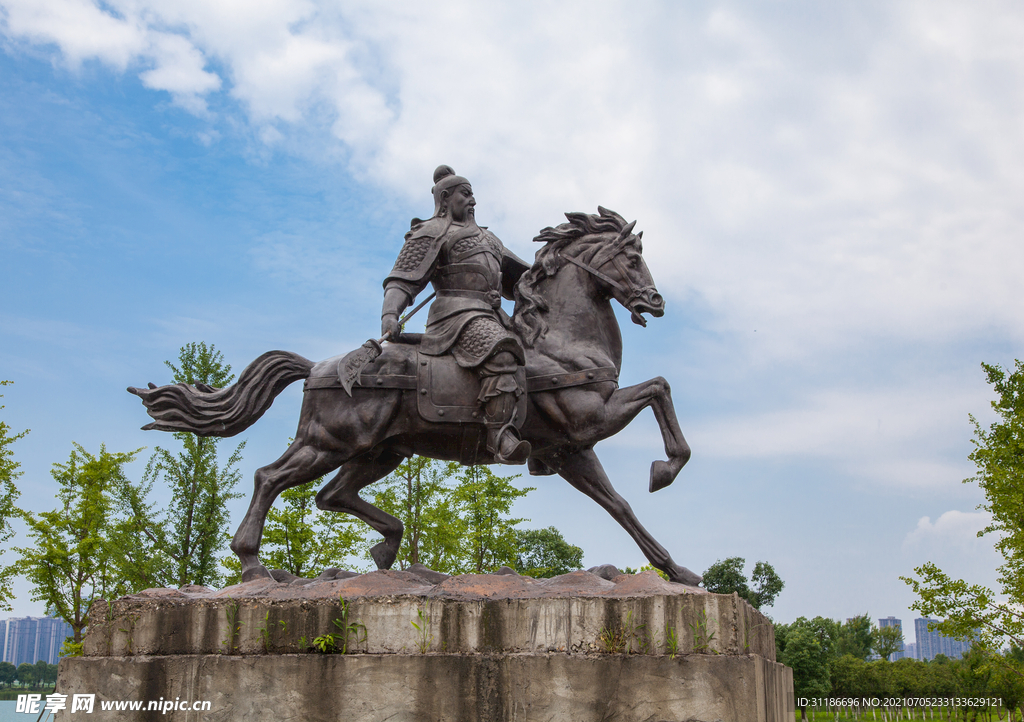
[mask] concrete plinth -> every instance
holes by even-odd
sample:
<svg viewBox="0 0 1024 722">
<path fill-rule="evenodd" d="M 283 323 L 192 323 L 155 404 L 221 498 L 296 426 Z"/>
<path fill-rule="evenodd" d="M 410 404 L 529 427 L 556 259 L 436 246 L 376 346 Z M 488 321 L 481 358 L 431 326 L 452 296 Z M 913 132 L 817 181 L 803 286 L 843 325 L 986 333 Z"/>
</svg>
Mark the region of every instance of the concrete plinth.
<svg viewBox="0 0 1024 722">
<path fill-rule="evenodd" d="M 209 701 L 209 711 L 168 710 L 175 720 L 399 720 L 470 722 L 557 720 L 780 722 L 793 720 L 792 671 L 775 661 L 772 624 L 737 596 L 706 594 L 644 575 L 607 581 L 581 571 L 553 580 L 467 575 L 435 585 L 402 572 L 376 572 L 359 578 L 298 587 L 260 581 L 224 590 L 154 590 L 121 599 L 102 612 L 108 621 L 94 624 L 86 638 L 86 656 L 61 660 L 57 690 L 69 695 L 97 694 L 96 719 L 132 720 L 169 718 L 159 711 L 100 710 L 103 701 L 178 702 Z M 315 638 L 355 623 L 346 655 L 309 651 Z M 58 720 L 78 719 L 66 710 Z"/>
</svg>

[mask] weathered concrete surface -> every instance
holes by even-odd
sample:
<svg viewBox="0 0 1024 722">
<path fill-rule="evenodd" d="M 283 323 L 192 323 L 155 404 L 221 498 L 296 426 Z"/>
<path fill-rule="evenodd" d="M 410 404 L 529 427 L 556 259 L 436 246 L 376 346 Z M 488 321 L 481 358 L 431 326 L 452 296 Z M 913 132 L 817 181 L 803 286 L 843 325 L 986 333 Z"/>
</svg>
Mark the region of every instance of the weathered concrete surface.
<svg viewBox="0 0 1024 722">
<path fill-rule="evenodd" d="M 108 610 L 97 609 L 92 617 L 110 620 L 92 625 L 85 639 L 85 656 L 298 653 L 308 651 L 314 637 L 339 631 L 333 620 L 343 619 L 341 594 L 347 602 L 347 620 L 365 626 L 365 640 L 352 645 L 353 651 L 377 654 L 421 652 L 472 653 L 574 652 L 607 651 L 600 635 L 619 634 L 635 653 L 662 654 L 669 652 L 669 637 L 676 636 L 678 653 L 756 654 L 772 662 L 776 658 L 772 623 L 737 596 L 690 592 L 691 588 L 662 581 L 654 572 L 621 576 L 618 584 L 581 571 L 542 581 L 516 576 L 462 575 L 435 585 L 411 582 L 405 572 L 374 572 L 360 577 L 301 587 L 269 581 L 248 583 L 217 592 L 189 593 L 171 589 L 152 590 L 117 600 Z M 428 630 L 422 637 L 412 622 Z"/>
<path fill-rule="evenodd" d="M 495 720 L 660 720 L 766 722 L 793 720 L 792 671 L 776 662 L 772 623 L 736 595 L 717 595 L 661 580 L 654 572 L 605 578 L 583 571 L 541 581 L 515 575 L 468 575 L 441 579 L 390 571 L 304 582 L 263 580 L 216 591 L 195 587 L 150 590 L 95 607 L 85 642 L 85 657 L 61 660 L 58 687 L 63 694 L 96 693 L 99 700 L 209 700 L 210 712 L 170 711 L 177 720 Z M 312 640 L 357 622 L 359 631 L 349 638 L 349 655 L 312 653 Z M 159 712 L 104 712 L 104 719 L 157 719 Z"/>
<path fill-rule="evenodd" d="M 529 654 L 525 655 L 306 655 L 255 656 L 199 655 L 62 659 L 58 687 L 64 693 L 103 691 L 98 699 L 210 701 L 209 712 L 104 712 L 96 719 L 224 722 L 240 720 L 381 722 L 505 722 L 614 720 L 618 722 L 791 722 L 793 718 L 792 676 L 788 668 L 753 655 L 696 655 L 678 656 Z M 65 712 L 58 721 L 73 719 Z"/>
</svg>

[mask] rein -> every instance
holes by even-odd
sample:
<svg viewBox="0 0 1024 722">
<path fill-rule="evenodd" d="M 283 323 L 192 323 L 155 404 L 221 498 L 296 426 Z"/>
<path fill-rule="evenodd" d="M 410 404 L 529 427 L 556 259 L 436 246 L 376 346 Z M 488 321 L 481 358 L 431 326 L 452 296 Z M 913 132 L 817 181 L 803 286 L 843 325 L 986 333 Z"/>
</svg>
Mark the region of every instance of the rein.
<svg viewBox="0 0 1024 722">
<path fill-rule="evenodd" d="M 626 299 L 623 304 L 631 313 L 633 318 L 639 320 L 640 325 L 646 327 L 646 320 L 632 308 L 635 301 L 641 298 L 648 292 L 653 290 L 653 286 L 638 287 L 630 283 L 628 289 L 599 270 L 580 261 L 575 257 L 559 254 L 559 257 L 577 266 L 610 286 Z M 615 253 L 610 260 L 616 267 L 623 278 L 630 278 L 622 266 L 619 253 Z"/>
</svg>

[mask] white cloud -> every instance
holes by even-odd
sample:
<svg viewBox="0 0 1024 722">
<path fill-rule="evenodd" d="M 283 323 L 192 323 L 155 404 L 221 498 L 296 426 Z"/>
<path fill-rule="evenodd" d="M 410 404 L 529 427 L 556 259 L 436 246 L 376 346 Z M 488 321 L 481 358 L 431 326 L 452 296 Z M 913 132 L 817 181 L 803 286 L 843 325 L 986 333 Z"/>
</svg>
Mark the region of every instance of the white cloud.
<svg viewBox="0 0 1024 722">
<path fill-rule="evenodd" d="M 164 90 L 168 92 L 189 111 L 199 114 L 206 113 L 206 104 L 200 97 L 220 88 L 221 82 L 220 77 L 203 69 L 205 64 L 205 57 L 182 36 L 164 33 L 151 33 L 149 50 L 156 66 L 141 73 L 140 78 L 145 86 L 155 90 Z"/>
<path fill-rule="evenodd" d="M 967 416 L 976 400 L 972 393 L 957 392 L 952 385 L 948 388 L 908 388 L 861 390 L 818 390 L 788 406 L 757 413 L 745 408 L 741 415 L 709 419 L 688 434 L 691 444 L 703 454 L 723 459 L 828 459 L 852 478 L 899 489 L 955 489 L 970 472 L 969 464 L 948 447 L 957 432 L 963 441 L 968 435 Z"/>
<path fill-rule="evenodd" d="M 96 59 L 122 71 L 146 48 L 146 30 L 137 23 L 113 15 L 100 9 L 96 4 L 88 0 L 4 0 L 2 6 L 5 12 L 5 30 L 8 35 L 36 43 L 57 45 L 69 64 L 77 65 L 86 60 Z"/>
<path fill-rule="evenodd" d="M 436 163 L 449 163 L 476 184 L 480 216 L 524 256 L 533 253 L 527 240 L 567 210 L 593 210 L 599 202 L 638 220 L 661 290 L 671 300 L 699 297 L 711 309 L 715 332 L 728 336 L 751 365 L 841 357 L 850 350 L 875 346 L 882 355 L 894 344 L 950 345 L 991 332 L 1024 341 L 1024 318 L 1017 311 L 1019 279 L 1023 274 L 1024 127 L 1018 110 L 1024 106 L 1024 10 L 1012 2 L 966 7 L 958 3 L 863 4 L 822 14 L 778 17 L 778 11 L 740 3 L 709 9 L 661 2 L 638 9 L 611 3 L 567 3 L 524 14 L 518 6 L 361 2 L 338 6 L 304 0 L 272 0 L 256 4 L 225 0 L 118 0 L 100 5 L 86 0 L 0 0 L 9 38 L 56 47 L 70 65 L 92 59 L 140 76 L 147 86 L 171 93 L 178 104 L 202 117 L 214 93 L 236 101 L 267 147 L 346 159 L 352 172 L 430 209 L 429 176 Z M 840 399 L 820 399 L 805 412 L 781 412 L 780 425 L 795 428 L 839 408 Z M 842 430 L 811 423 L 811 437 L 834 447 Z"/>
<path fill-rule="evenodd" d="M 920 517 L 916 528 L 907 534 L 903 543 L 905 551 L 948 549 L 971 553 L 980 547 L 992 548 L 992 540 L 977 538 L 977 532 L 986 527 L 991 521 L 991 514 L 982 511 L 970 512 L 951 510 L 944 513 L 933 522 L 928 516 Z"/>
</svg>

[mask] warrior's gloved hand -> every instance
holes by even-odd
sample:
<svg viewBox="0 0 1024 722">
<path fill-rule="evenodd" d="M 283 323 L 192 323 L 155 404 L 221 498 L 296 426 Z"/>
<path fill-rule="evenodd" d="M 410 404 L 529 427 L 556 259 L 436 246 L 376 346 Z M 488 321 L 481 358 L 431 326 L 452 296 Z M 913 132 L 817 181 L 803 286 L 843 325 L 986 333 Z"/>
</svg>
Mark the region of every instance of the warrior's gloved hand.
<svg viewBox="0 0 1024 722">
<path fill-rule="evenodd" d="M 381 333 L 383 337 L 388 337 L 393 338 L 397 337 L 400 331 L 400 326 L 398 316 L 388 314 L 382 317 L 382 329 Z"/>
</svg>

